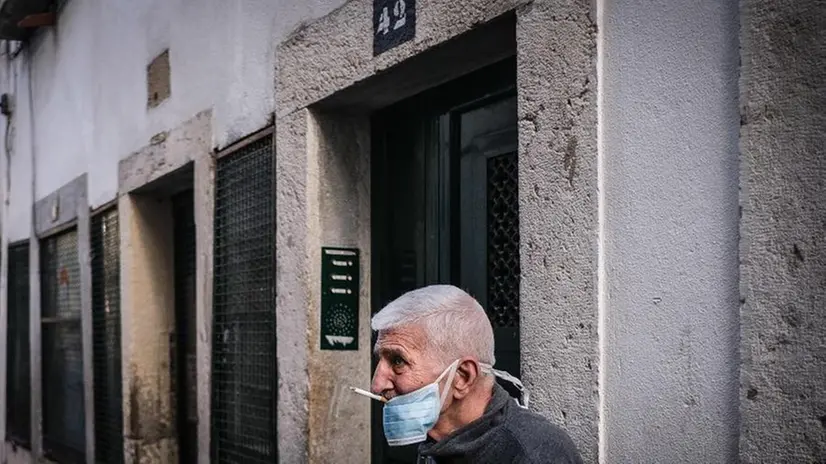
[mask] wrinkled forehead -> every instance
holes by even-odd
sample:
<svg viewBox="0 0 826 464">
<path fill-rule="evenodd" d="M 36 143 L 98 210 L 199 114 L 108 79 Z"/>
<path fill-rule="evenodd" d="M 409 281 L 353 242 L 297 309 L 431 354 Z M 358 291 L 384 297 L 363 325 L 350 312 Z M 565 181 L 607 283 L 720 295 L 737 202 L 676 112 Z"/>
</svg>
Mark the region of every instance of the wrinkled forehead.
<svg viewBox="0 0 826 464">
<path fill-rule="evenodd" d="M 374 353 L 380 356 L 389 352 L 401 352 L 407 356 L 414 356 L 421 357 L 427 355 L 426 351 L 428 346 L 428 342 L 424 328 L 419 325 L 411 324 L 380 331 L 378 333 L 377 339 L 374 349 Z"/>
</svg>

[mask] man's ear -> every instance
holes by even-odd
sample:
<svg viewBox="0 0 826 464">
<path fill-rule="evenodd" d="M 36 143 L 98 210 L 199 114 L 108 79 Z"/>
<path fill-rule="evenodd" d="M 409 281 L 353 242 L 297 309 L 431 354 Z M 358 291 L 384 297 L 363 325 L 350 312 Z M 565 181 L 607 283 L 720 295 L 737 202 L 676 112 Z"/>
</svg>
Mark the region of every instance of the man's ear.
<svg viewBox="0 0 826 464">
<path fill-rule="evenodd" d="M 478 362 L 471 358 L 462 358 L 457 366 L 456 373 L 453 382 L 453 396 L 457 399 L 462 399 L 470 393 L 481 376 L 480 366 Z"/>
</svg>

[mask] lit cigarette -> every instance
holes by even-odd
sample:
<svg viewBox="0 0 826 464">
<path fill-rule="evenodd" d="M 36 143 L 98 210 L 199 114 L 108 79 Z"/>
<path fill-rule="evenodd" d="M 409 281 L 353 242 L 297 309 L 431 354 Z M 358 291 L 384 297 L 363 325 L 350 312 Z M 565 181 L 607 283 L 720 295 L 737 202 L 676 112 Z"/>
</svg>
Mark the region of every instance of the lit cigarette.
<svg viewBox="0 0 826 464">
<path fill-rule="evenodd" d="M 353 392 L 370 398 L 381 402 L 386 403 L 387 399 L 379 395 L 377 395 L 359 388 L 353 387 L 349 387 Z"/>
</svg>

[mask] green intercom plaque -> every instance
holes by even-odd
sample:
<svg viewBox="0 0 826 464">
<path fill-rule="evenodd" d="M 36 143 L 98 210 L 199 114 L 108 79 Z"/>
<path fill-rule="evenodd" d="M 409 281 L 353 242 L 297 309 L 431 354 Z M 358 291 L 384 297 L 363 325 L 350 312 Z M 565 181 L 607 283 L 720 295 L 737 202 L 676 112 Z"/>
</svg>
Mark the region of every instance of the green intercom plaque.
<svg viewBox="0 0 826 464">
<path fill-rule="evenodd" d="M 359 310 L 359 249 L 342 248 L 322 247 L 321 282 L 321 350 L 358 350 Z"/>
</svg>

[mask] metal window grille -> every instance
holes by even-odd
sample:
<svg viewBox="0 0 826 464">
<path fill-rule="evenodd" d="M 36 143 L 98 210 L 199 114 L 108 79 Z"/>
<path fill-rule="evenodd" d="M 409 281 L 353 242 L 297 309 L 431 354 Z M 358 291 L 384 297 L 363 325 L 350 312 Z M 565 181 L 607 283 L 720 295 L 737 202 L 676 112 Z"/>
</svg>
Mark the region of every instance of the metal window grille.
<svg viewBox="0 0 826 464">
<path fill-rule="evenodd" d="M 28 242 L 9 247 L 8 271 L 8 331 L 7 394 L 7 435 L 9 439 L 26 447 L 30 446 L 31 402 L 30 373 L 29 318 L 29 247 Z"/>
<path fill-rule="evenodd" d="M 268 463 L 276 460 L 276 348 L 274 272 L 274 228 L 273 161 L 271 139 L 267 137 L 248 145 L 235 154 L 219 159 L 217 169 L 214 226 L 214 291 L 212 369 L 212 458 L 214 463 Z"/>
<path fill-rule="evenodd" d="M 494 327 L 519 327 L 519 292 L 520 276 L 518 174 L 518 156 L 514 153 L 489 158 L 487 171 L 488 261 L 488 300 L 487 311 Z"/>
<path fill-rule="evenodd" d="M 49 457 L 60 462 L 83 462 L 85 453 L 83 365 L 82 356 L 80 282 L 77 240 L 77 230 L 73 229 L 43 240 L 41 247 L 42 354 L 43 432 L 44 450 Z"/>
<path fill-rule="evenodd" d="M 124 462 L 123 434 L 121 344 L 120 273 L 119 230 L 118 213 L 117 209 L 110 209 L 91 218 L 91 251 L 92 287 L 94 392 L 95 438 L 96 462 L 116 464 Z"/>
</svg>

